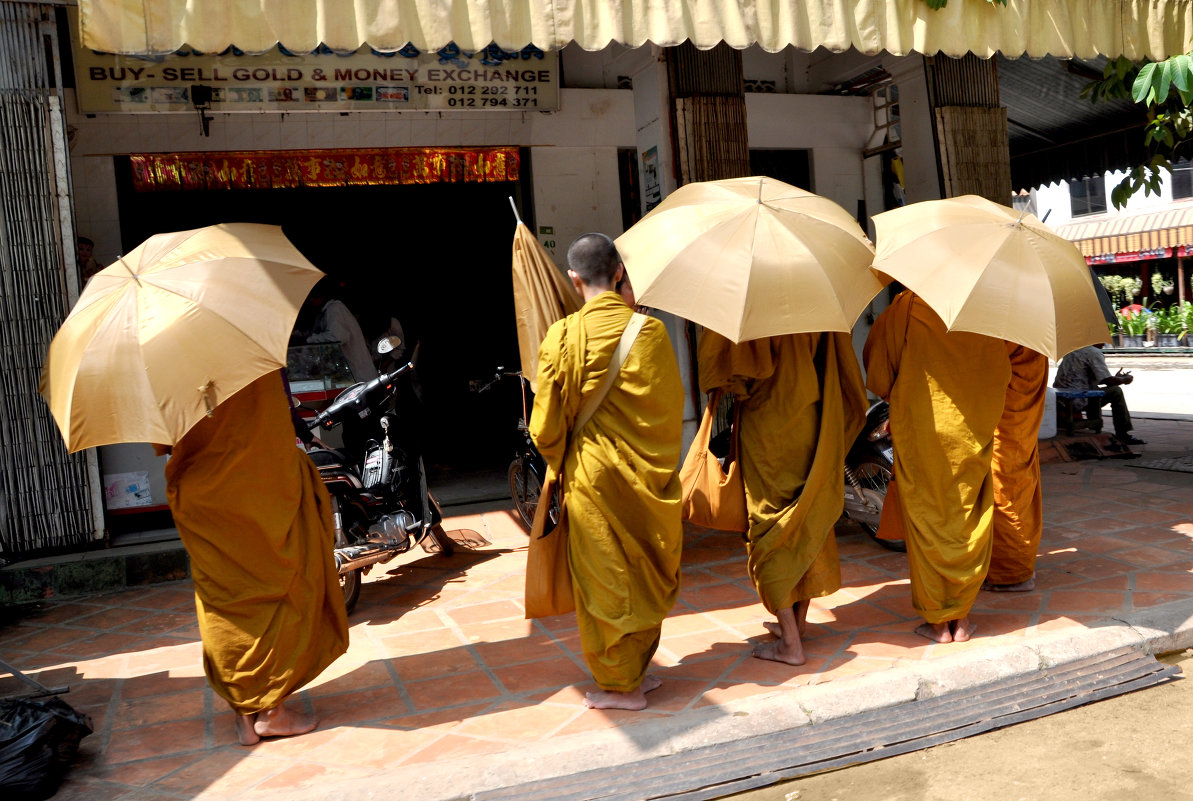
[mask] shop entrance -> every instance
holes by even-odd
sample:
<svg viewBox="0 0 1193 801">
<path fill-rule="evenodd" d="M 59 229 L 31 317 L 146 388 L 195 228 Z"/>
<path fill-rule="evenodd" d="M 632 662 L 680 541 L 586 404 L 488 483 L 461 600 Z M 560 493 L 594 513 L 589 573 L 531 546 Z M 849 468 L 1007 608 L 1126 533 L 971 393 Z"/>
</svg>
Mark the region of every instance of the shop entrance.
<svg viewBox="0 0 1193 801">
<path fill-rule="evenodd" d="M 154 234 L 227 222 L 280 224 L 288 238 L 321 270 L 345 282 L 344 301 L 361 321 L 367 337 L 375 321 L 398 317 L 408 341 L 420 343 L 419 366 L 427 417 L 423 430 L 431 483 L 445 503 L 454 503 L 508 496 L 504 471 L 510 460 L 521 402 L 516 382 L 508 381 L 479 396 L 469 384 L 492 376 L 499 364 L 517 370 L 518 356 L 510 263 L 514 223 L 508 197 L 519 199 L 519 184 L 511 182 L 241 190 L 134 191 L 129 158 L 117 157 L 122 246 L 126 252 Z"/>
</svg>

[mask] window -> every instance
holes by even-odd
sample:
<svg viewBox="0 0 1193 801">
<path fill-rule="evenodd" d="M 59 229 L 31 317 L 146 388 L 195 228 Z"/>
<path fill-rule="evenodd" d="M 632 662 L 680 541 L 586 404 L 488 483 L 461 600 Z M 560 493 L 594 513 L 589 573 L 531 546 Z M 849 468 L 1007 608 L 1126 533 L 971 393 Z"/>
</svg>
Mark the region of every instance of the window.
<svg viewBox="0 0 1193 801">
<path fill-rule="evenodd" d="M 1172 196 L 1174 200 L 1193 198 L 1193 163 L 1183 159 L 1173 165 L 1172 178 Z"/>
<path fill-rule="evenodd" d="M 1107 208 L 1105 192 L 1105 179 L 1101 176 L 1074 180 L 1069 183 L 1072 214 L 1075 217 L 1105 212 Z"/>
</svg>

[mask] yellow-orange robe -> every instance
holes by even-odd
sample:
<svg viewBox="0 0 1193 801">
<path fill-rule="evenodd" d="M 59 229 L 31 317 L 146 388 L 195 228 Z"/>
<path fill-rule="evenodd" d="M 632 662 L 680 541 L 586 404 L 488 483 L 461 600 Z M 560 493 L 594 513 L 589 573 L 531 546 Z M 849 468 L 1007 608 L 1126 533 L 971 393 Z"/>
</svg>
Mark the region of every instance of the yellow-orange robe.
<svg viewBox="0 0 1193 801">
<path fill-rule="evenodd" d="M 993 515 L 993 482 L 991 471 L 994 431 L 1001 415 L 1011 368 L 1003 340 L 966 332 L 949 332 L 937 314 L 913 293 L 903 292 L 876 320 L 863 351 L 869 390 L 889 401 L 895 468 L 909 557 L 913 606 L 928 623 L 939 623 L 967 616 L 989 568 Z"/>
<path fill-rule="evenodd" d="M 1004 409 L 995 433 L 992 465 L 994 492 L 993 548 L 987 580 L 994 584 L 1017 584 L 1028 580 L 1034 575 L 1037 552 L 1042 534 L 1042 502 L 1038 438 L 1047 391 L 1048 361 L 1045 355 L 1008 341 L 1007 346 L 1011 368 L 1011 379 L 1007 389 Z"/>
<path fill-rule="evenodd" d="M 865 390 L 849 333 L 803 333 L 735 343 L 712 331 L 704 330 L 699 343 L 698 358 L 701 387 L 706 392 L 719 388 L 733 393 L 740 406 L 739 461 L 745 486 L 749 526 L 747 534 L 748 569 L 764 606 L 772 613 L 803 600 L 828 595 L 840 588 L 841 577 L 833 528 L 843 509 L 845 453 L 865 422 Z"/>
<path fill-rule="evenodd" d="M 313 678 L 347 649 L 348 637 L 344 600 L 332 554 L 333 530 L 329 497 L 310 458 L 295 446 L 295 434 L 280 373 L 273 372 L 257 380 L 215 408 L 174 446 L 165 470 L 168 501 L 175 523 L 189 555 L 207 678 L 215 691 L 241 715 L 270 709 Z"/>
<path fill-rule="evenodd" d="M 569 529 L 568 552 L 580 637 L 585 658 L 597 684 L 604 690 L 631 691 L 639 686 L 658 644 L 662 621 L 672 608 L 678 593 L 682 539 L 681 492 L 677 469 L 681 446 L 684 394 L 678 368 L 665 327 L 659 320 L 648 319 L 628 352 L 617 379 L 591 419 L 578 432 L 571 429 L 585 398 L 598 389 L 632 311 L 616 292 L 604 292 L 549 328 L 539 352 L 538 388 L 530 423 L 531 436 L 548 464 L 549 476 L 561 470 Z"/>
</svg>

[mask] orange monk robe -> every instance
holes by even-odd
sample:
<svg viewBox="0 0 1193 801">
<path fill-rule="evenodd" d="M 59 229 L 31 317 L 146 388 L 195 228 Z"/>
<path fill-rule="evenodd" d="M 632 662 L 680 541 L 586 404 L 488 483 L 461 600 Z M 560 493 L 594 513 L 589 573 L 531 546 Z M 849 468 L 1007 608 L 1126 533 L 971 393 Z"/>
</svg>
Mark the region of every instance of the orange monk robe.
<svg viewBox="0 0 1193 801">
<path fill-rule="evenodd" d="M 189 431 L 173 449 L 165 470 L 168 501 L 177 529 L 190 558 L 206 675 L 216 693 L 242 715 L 269 709 L 315 677 L 347 649 L 348 637 L 344 600 L 332 554 L 333 530 L 329 497 L 310 458 L 295 446 L 295 435 L 280 372 L 265 375 L 231 397 Z"/>
<path fill-rule="evenodd" d="M 536 397 L 530 423 L 531 436 L 548 465 L 548 478 L 561 471 L 568 524 L 568 554 L 582 650 L 594 678 L 601 689 L 624 692 L 638 688 L 659 642 L 662 623 L 678 595 L 682 539 L 681 490 L 677 469 L 681 447 L 684 394 L 676 360 L 662 322 L 648 318 L 626 356 L 616 380 L 594 415 L 578 432 L 571 428 L 586 398 L 598 389 L 633 310 L 612 290 L 590 300 L 579 311 L 551 325 L 540 347 Z"/>
<path fill-rule="evenodd" d="M 889 401 L 897 483 L 909 557 L 913 606 L 928 623 L 938 623 L 963 618 L 968 614 L 989 568 L 993 518 L 993 482 L 991 471 L 994 431 L 1002 412 L 1010 370 L 1004 341 L 968 332 L 949 332 L 933 309 L 912 293 L 902 292 L 874 323 L 864 350 L 868 389 Z"/>
<path fill-rule="evenodd" d="M 1004 409 L 995 434 L 992 465 L 995 503 L 992 556 L 987 580 L 993 584 L 1017 584 L 1028 580 L 1034 575 L 1037 552 L 1042 534 L 1042 503 L 1038 439 L 1047 391 L 1048 365 L 1047 356 L 1009 341 L 1007 345 L 1011 367 L 1011 379 L 1007 389 Z"/>
<path fill-rule="evenodd" d="M 843 509 L 844 491 L 843 467 L 846 452 L 865 422 L 865 391 L 849 333 L 802 333 L 736 343 L 706 329 L 699 342 L 698 359 L 701 387 L 706 392 L 719 388 L 732 392 L 740 405 L 739 461 L 745 486 L 749 526 L 747 534 L 748 568 L 762 602 L 772 614 L 799 601 L 831 594 L 840 588 L 841 579 L 833 528 Z"/>
</svg>

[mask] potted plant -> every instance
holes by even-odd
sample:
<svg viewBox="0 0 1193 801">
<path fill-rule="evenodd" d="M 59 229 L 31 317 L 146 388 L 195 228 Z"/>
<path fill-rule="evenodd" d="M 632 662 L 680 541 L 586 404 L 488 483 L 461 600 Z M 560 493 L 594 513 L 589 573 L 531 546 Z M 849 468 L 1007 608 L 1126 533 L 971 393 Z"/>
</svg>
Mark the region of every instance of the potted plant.
<svg viewBox="0 0 1193 801">
<path fill-rule="evenodd" d="M 1147 329 L 1146 315 L 1140 312 L 1129 312 L 1124 314 L 1120 311 L 1115 313 L 1122 333 L 1120 337 L 1120 346 L 1124 348 L 1143 348 L 1143 339 Z"/>
<path fill-rule="evenodd" d="M 1185 324 L 1183 310 L 1176 305 L 1166 310 L 1160 310 L 1155 313 L 1157 328 L 1157 347 L 1177 347 L 1179 336 L 1183 332 Z"/>
<path fill-rule="evenodd" d="M 1126 297 L 1123 285 L 1124 277 L 1117 275 L 1098 276 L 1097 278 L 1106 291 L 1114 308 L 1120 308 L 1126 304 Z"/>
<path fill-rule="evenodd" d="M 1130 292 L 1131 296 L 1137 297 L 1141 294 L 1142 288 L 1142 278 L 1124 278 L 1123 281 L 1124 287 Z"/>
</svg>

